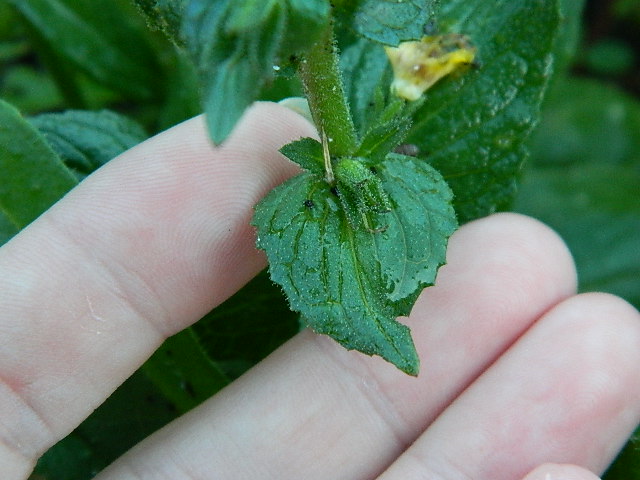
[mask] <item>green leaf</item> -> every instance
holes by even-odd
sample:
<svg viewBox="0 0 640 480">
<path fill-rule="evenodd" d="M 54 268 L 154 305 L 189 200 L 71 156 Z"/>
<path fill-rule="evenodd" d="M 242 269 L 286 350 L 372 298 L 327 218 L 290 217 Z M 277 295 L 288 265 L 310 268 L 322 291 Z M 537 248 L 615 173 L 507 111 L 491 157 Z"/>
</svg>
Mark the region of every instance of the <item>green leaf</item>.
<svg viewBox="0 0 640 480">
<path fill-rule="evenodd" d="M 228 31 L 240 32 L 261 27 L 261 24 L 268 19 L 272 11 L 277 4 L 279 0 L 244 0 L 237 3 L 231 11 L 226 23 L 226 27 Z"/>
<path fill-rule="evenodd" d="M 26 41 L 15 39 L 17 40 L 0 40 L 0 63 L 5 64 L 16 61 L 28 54 L 29 50 L 29 45 Z M 5 14 L 1 10 L 0 14 Z"/>
<path fill-rule="evenodd" d="M 556 57 L 555 68 L 556 72 L 566 72 L 571 65 L 574 58 L 581 39 L 583 14 L 586 0 L 560 0 L 560 8 L 562 19 L 555 49 Z"/>
<path fill-rule="evenodd" d="M 210 357 L 233 380 L 264 358 L 299 331 L 298 315 L 290 310 L 280 288 L 271 281 L 266 270 L 253 279 L 237 293 L 216 308 L 192 327 L 200 343 Z"/>
<path fill-rule="evenodd" d="M 523 143 L 538 120 L 540 104 L 552 71 L 553 58 L 551 53 L 558 28 L 559 14 L 557 1 L 499 0 L 494 2 L 459 0 L 452 0 L 443 6 L 440 19 L 441 29 L 469 35 L 477 49 L 480 67 L 460 75 L 446 78 L 427 91 L 425 105 L 419 110 L 407 141 L 417 146 L 426 160 L 444 175 L 455 194 L 455 207 L 460 221 L 465 222 L 506 207 L 515 193 L 517 175 L 528 152 Z"/>
<path fill-rule="evenodd" d="M 354 123 L 358 131 L 362 134 L 377 120 L 377 115 L 386 101 L 391 80 L 391 71 L 389 62 L 382 46 L 376 43 L 361 38 L 345 49 L 340 58 L 340 66 L 343 75 L 345 92 L 350 108 Z"/>
<path fill-rule="evenodd" d="M 210 135 L 214 142 L 219 143 L 225 140 L 245 110 L 255 99 L 255 91 L 260 87 L 256 83 L 259 78 L 251 65 L 242 54 L 238 53 L 235 57 L 221 63 L 211 77 L 210 83 L 205 87 L 207 91 L 204 101 L 204 107 Z"/>
<path fill-rule="evenodd" d="M 247 34 L 243 38 L 227 33 L 226 24 L 227 19 L 232 12 L 233 2 L 226 0 L 211 2 L 203 0 L 191 0 L 187 5 L 182 30 L 187 49 L 198 68 L 203 88 L 203 102 L 210 134 L 215 143 L 219 143 L 224 140 L 249 104 L 255 100 L 258 91 L 272 74 L 262 68 L 262 62 L 249 53 L 249 50 L 257 51 L 257 44 L 260 40 L 261 28 L 257 28 L 254 36 Z M 273 42 L 264 46 L 274 50 Z"/>
<path fill-rule="evenodd" d="M 11 238 L 19 232 L 19 228 L 12 220 L 1 208 L 0 210 L 0 246 L 7 242 Z"/>
<path fill-rule="evenodd" d="M 142 369 L 147 376 L 176 408 L 181 415 L 196 406 L 214 394 L 228 384 L 229 380 L 219 367 L 208 357 L 199 342 L 193 330 L 189 328 L 167 339 L 159 349 L 145 362 Z"/>
<path fill-rule="evenodd" d="M 435 19 L 440 0 L 361 0 L 355 11 L 353 25 L 357 32 L 368 39 L 388 45 L 396 46 L 401 41 L 420 39 L 424 34 L 425 25 Z"/>
<path fill-rule="evenodd" d="M 593 75 L 602 76 L 616 77 L 620 78 L 632 72 L 635 66 L 636 52 L 632 45 L 624 41 L 613 38 L 603 38 L 588 47 L 584 59 L 584 65 Z"/>
<path fill-rule="evenodd" d="M 280 56 L 286 56 L 293 53 L 300 53 L 313 45 L 326 25 L 329 17 L 330 5 L 327 0 L 244 0 L 235 2 L 225 26 L 228 32 L 240 35 L 245 35 L 256 29 L 264 28 L 275 10 L 286 19 L 286 26 L 282 33 L 281 48 Z M 270 62 L 269 67 L 274 64 Z"/>
<path fill-rule="evenodd" d="M 281 49 L 280 56 L 286 58 L 291 54 L 298 54 L 303 52 L 310 48 L 319 38 L 322 32 L 326 27 L 330 17 L 330 3 L 326 0 L 287 0 L 289 16 L 285 30 L 285 35 Z"/>
<path fill-rule="evenodd" d="M 36 113 L 41 111 L 52 110 L 63 108 L 64 102 L 62 97 L 56 85 L 50 76 L 43 75 L 41 70 L 37 70 L 30 66 L 18 64 L 7 68 L 3 73 L 2 84 L 0 84 L 0 98 L 13 105 L 25 114 Z"/>
<path fill-rule="evenodd" d="M 20 35 L 20 28 L 16 13 L 6 1 L 2 1 L 0 4 L 0 42 L 17 39 Z"/>
<path fill-rule="evenodd" d="M 378 113 L 378 118 L 377 122 L 373 122 L 373 126 L 365 133 L 355 154 L 366 159 L 367 164 L 373 166 L 384 160 L 385 156 L 401 143 L 406 137 L 409 132 L 411 121 L 410 108 L 405 108 L 405 102 L 396 98 L 382 111 Z"/>
<path fill-rule="evenodd" d="M 440 174 L 428 166 L 410 157 L 391 153 L 378 168 L 385 190 L 396 206 L 390 216 L 388 229 L 381 235 L 374 237 L 387 286 L 389 299 L 396 301 L 413 298 L 425 287 L 433 284 L 438 268 L 445 263 L 445 255 L 448 237 L 457 229 L 455 213 L 451 205 L 452 193 Z"/>
<path fill-rule="evenodd" d="M 168 68 L 169 73 L 167 79 L 167 93 L 158 122 L 157 128 L 161 131 L 165 130 L 197 115 L 202 112 L 201 106 L 200 89 L 198 74 L 194 64 L 183 49 L 175 48 L 175 53 L 172 64 Z"/>
<path fill-rule="evenodd" d="M 216 2 L 204 0 L 190 0 L 186 8 L 182 29 L 187 48 L 198 68 L 203 86 L 203 100 L 211 138 L 217 143 L 223 142 L 244 111 L 259 95 L 260 91 L 273 77 L 280 60 L 302 51 L 316 41 L 328 20 L 329 5 L 325 0 L 314 0 L 307 2 L 288 0 L 271 0 L 267 2 L 221 0 Z M 301 28 L 306 29 L 304 36 L 292 37 Z"/>
<path fill-rule="evenodd" d="M 139 370 L 128 379 L 100 406 L 68 436 L 45 453 L 38 463 L 35 473 L 46 479 L 57 480 L 83 480 L 93 478 L 97 473 L 138 443 L 174 419 L 177 413 L 173 405 L 165 400 L 152 382 Z M 33 480 L 40 478 L 36 476 Z"/>
<path fill-rule="evenodd" d="M 63 480 L 85 480 L 94 477 L 99 470 L 105 466 L 96 457 L 95 453 L 87 442 L 78 435 L 72 434 L 66 437 L 46 452 L 43 457 L 39 460 L 33 475 L 29 478 L 32 480 L 45 480 L 57 478 Z M 64 477 L 59 477 L 61 472 L 64 472 Z"/>
<path fill-rule="evenodd" d="M 323 176 L 325 172 L 324 161 L 322 146 L 317 140 L 310 138 L 304 138 L 290 143 L 281 148 L 280 152 L 288 158 L 298 164 L 304 169 L 319 176 Z"/>
<path fill-rule="evenodd" d="M 0 211 L 6 221 L 10 221 L 16 228 L 21 229 L 33 220 L 60 198 L 77 183 L 73 175 L 49 146 L 43 136 L 21 116 L 17 110 L 0 99 L 0 178 Z"/>
<path fill-rule="evenodd" d="M 188 0 L 133 0 L 136 5 L 146 17 L 151 27 L 164 32 L 175 44 L 181 44 L 180 33 L 181 24 L 186 4 Z"/>
<path fill-rule="evenodd" d="M 51 68 L 55 68 L 55 63 L 62 63 L 61 67 L 68 67 L 67 62 L 100 83 L 135 99 L 148 99 L 159 93 L 162 83 L 158 81 L 159 69 L 146 35 L 146 31 L 134 22 L 136 12 L 128 3 L 111 1 L 108 8 L 96 8 L 96 3 L 90 0 L 9 0 L 47 45 L 42 54 L 55 56 L 50 59 Z"/>
<path fill-rule="evenodd" d="M 378 167 L 378 175 L 394 206 L 394 210 L 387 215 L 388 226 L 383 233 L 372 233 L 364 229 L 352 229 L 331 187 L 320 177 L 306 172 L 273 190 L 257 207 L 253 223 L 258 227 L 258 246 L 266 251 L 269 261 L 271 278 L 283 288 L 293 310 L 301 312 L 303 318 L 314 330 L 331 336 L 348 349 L 356 349 L 369 355 L 379 355 L 405 372 L 416 375 L 419 363 L 408 328 L 395 320 L 398 316 L 407 315 L 421 289 L 433 283 L 436 270 L 444 261 L 447 238 L 456 227 L 455 216 L 450 205 L 451 193 L 438 173 L 425 164 L 400 155 L 392 155 Z"/>
<path fill-rule="evenodd" d="M 113 158 L 146 139 L 147 135 L 139 124 L 123 116 L 111 111 L 103 110 L 98 112 L 69 110 L 62 113 L 52 113 L 42 114 L 30 119 L 31 123 L 43 134 L 53 149 L 67 166 L 79 172 L 82 176 L 87 175 Z"/>
<path fill-rule="evenodd" d="M 640 161 L 640 102 L 635 98 L 616 88 L 598 81 L 580 78 L 570 78 L 555 83 L 545 103 L 541 123 L 532 136 L 531 140 L 532 158 L 539 165 L 567 165 L 583 163 L 603 163 L 620 164 Z"/>
<path fill-rule="evenodd" d="M 534 169 L 526 172 L 515 205 L 516 210 L 540 219 L 556 229 L 566 242 L 572 252 L 578 269 L 581 291 L 604 291 L 620 295 L 640 308 L 640 288 L 638 281 L 640 274 L 640 197 L 637 193 L 640 177 L 636 166 L 628 166 L 605 164 L 581 164 L 573 167 Z"/>
<path fill-rule="evenodd" d="M 603 480 L 627 480 L 640 478 L 640 429 L 639 427 L 624 448 L 619 454 L 615 461 L 605 473 L 602 477 Z"/>
<path fill-rule="evenodd" d="M 640 253 L 637 247 L 640 242 L 640 197 L 637 193 L 640 182 L 640 103 L 632 97 L 607 85 L 591 80 L 572 78 L 556 83 L 545 104 L 541 124 L 532 139 L 533 163 L 526 172 L 516 203 L 518 209 L 544 220 L 560 232 L 572 251 L 577 264 L 581 290 L 606 291 L 620 295 L 640 308 L 640 287 L 636 279 L 640 276 Z"/>
</svg>

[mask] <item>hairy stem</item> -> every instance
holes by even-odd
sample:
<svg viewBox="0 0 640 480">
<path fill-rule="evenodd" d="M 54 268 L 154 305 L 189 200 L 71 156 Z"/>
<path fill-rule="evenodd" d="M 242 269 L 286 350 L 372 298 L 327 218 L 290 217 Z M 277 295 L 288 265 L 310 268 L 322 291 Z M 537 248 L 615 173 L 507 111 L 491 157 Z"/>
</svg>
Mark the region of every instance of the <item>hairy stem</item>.
<svg viewBox="0 0 640 480">
<path fill-rule="evenodd" d="M 299 71 L 306 93 L 312 115 L 319 131 L 326 135 L 332 155 L 345 156 L 353 153 L 358 145 L 354 126 L 346 99 L 338 62 L 338 55 L 333 36 L 333 26 L 329 24 L 323 35 L 322 39 L 311 48 L 300 62 Z"/>
</svg>

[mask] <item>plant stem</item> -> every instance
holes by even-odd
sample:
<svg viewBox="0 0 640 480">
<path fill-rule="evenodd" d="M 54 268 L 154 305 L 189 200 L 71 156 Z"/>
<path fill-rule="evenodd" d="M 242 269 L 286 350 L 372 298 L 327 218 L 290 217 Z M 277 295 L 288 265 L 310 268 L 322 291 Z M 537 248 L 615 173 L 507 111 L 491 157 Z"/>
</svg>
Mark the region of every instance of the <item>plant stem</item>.
<svg viewBox="0 0 640 480">
<path fill-rule="evenodd" d="M 357 139 L 353 122 L 346 99 L 340 71 L 338 64 L 338 55 L 333 36 L 333 27 L 331 22 L 326 29 L 321 40 L 312 47 L 300 62 L 299 71 L 306 93 L 312 115 L 319 132 L 326 134 L 332 155 L 343 156 L 352 154 L 357 146 Z"/>
</svg>

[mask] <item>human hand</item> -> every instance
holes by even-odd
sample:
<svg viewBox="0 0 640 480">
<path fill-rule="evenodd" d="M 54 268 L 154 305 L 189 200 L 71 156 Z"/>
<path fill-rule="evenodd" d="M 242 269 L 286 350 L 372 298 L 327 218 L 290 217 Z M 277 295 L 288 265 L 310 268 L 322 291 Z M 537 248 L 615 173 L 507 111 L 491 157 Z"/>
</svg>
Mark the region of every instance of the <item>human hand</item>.
<svg viewBox="0 0 640 480">
<path fill-rule="evenodd" d="M 100 480 L 227 478 L 328 479 L 523 479 L 548 479 L 587 480 L 606 467 L 640 419 L 640 323 L 637 311 L 619 299 L 605 294 L 576 295 L 575 267 L 564 245 L 554 233 L 536 221 L 509 213 L 471 222 L 451 237 L 447 265 L 440 270 L 437 286 L 425 290 L 408 320 L 423 364 L 419 378 L 408 377 L 381 360 L 346 351 L 327 338 L 303 332 L 222 392 L 143 442 L 99 476 Z M 272 104 L 257 104 L 245 116 L 225 145 L 215 150 L 209 145 L 202 119 L 193 119 L 123 154 L 88 179 L 0 251 L 0 471 L 5 480 L 26 479 L 38 456 L 72 430 L 151 354 L 165 338 L 185 328 L 238 289 L 265 265 L 264 255 L 256 250 L 249 222 L 254 204 L 272 187 L 297 171 L 276 149 L 293 138 L 314 135 L 312 126 L 290 111 Z M 578 465 L 542 465 L 547 462 Z"/>
</svg>

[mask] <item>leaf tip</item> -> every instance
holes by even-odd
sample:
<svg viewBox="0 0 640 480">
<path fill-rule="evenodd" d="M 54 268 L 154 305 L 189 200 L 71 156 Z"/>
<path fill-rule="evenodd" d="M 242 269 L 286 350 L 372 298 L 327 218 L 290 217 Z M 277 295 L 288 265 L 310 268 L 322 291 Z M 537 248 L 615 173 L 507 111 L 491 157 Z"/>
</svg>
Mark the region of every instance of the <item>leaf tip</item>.
<svg viewBox="0 0 640 480">
<path fill-rule="evenodd" d="M 420 363 L 419 359 L 416 354 L 416 358 L 412 360 L 403 365 L 396 365 L 401 371 L 413 377 L 418 377 L 420 369 Z"/>
</svg>

